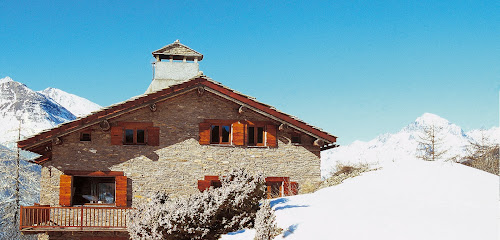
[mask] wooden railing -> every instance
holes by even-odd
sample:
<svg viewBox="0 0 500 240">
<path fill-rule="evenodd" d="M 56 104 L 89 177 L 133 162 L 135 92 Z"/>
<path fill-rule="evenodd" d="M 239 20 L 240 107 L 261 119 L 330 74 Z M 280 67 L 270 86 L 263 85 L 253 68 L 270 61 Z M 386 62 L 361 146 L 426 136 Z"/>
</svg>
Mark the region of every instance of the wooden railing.
<svg viewBox="0 0 500 240">
<path fill-rule="evenodd" d="M 127 216 L 131 209 L 132 208 L 118 207 L 87 207 L 83 206 L 79 207 L 62 207 L 40 206 L 21 206 L 20 213 L 20 230 L 40 230 L 44 229 L 49 231 L 80 230 L 102 230 L 125 231 L 127 224 Z"/>
</svg>

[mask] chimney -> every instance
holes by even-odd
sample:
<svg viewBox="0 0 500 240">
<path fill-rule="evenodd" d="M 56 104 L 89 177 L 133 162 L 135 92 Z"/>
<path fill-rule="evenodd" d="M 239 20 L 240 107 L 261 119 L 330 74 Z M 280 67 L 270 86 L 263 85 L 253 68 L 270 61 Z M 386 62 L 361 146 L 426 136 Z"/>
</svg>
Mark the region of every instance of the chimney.
<svg viewBox="0 0 500 240">
<path fill-rule="evenodd" d="M 199 73 L 199 66 L 198 61 L 203 60 L 203 55 L 196 51 L 180 43 L 177 39 L 175 42 L 155 51 L 152 53 L 156 60 L 153 64 L 154 74 L 152 82 L 146 91 L 146 94 L 158 91 L 186 81 L 198 75 Z"/>
</svg>

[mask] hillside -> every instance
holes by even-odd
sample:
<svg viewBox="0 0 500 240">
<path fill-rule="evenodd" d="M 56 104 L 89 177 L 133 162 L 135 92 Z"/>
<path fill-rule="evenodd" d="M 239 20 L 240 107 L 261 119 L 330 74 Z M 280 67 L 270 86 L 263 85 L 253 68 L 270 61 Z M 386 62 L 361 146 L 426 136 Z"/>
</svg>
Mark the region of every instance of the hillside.
<svg viewBox="0 0 500 240">
<path fill-rule="evenodd" d="M 442 162 L 429 162 L 408 158 L 387 164 L 380 170 L 365 173 L 360 176 L 346 180 L 342 184 L 320 190 L 314 193 L 276 199 L 271 202 L 276 213 L 278 225 L 285 232 L 274 239 L 298 240 L 311 239 L 326 239 L 360 240 L 369 239 L 468 240 L 472 239 L 491 240 L 498 239 L 499 204 L 498 197 L 499 191 L 498 176 L 456 163 Z M 224 236 L 223 240 L 253 240 L 254 230 L 246 230 Z"/>
</svg>

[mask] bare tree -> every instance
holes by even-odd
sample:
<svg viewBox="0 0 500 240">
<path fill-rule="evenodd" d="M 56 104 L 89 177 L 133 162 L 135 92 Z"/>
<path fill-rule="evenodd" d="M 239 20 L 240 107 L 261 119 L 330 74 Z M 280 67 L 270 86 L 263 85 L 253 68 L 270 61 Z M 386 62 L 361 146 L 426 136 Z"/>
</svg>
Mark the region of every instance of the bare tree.
<svg viewBox="0 0 500 240">
<path fill-rule="evenodd" d="M 39 189 L 40 167 L 24 159 L 18 149 L 14 151 L 6 147 L 0 146 L 0 239 L 34 239 L 37 237 L 32 235 L 28 236 L 22 235 L 19 230 L 19 213 L 21 205 L 31 205 L 39 199 Z M 21 138 L 19 134 L 18 139 Z"/>
<path fill-rule="evenodd" d="M 482 130 L 480 139 L 474 140 L 469 141 L 470 145 L 467 149 L 467 154 L 462 162 L 465 165 L 472 167 L 494 174 L 499 175 L 499 148 L 498 144 L 492 143 L 488 137 L 484 134 L 484 130 Z"/>
<path fill-rule="evenodd" d="M 441 159 L 447 150 L 442 148 L 443 139 L 439 137 L 441 130 L 442 132 L 442 127 L 438 127 L 434 125 L 423 127 L 422 133 L 417 141 L 418 142 L 417 151 L 417 157 L 422 159 L 426 161 L 435 161 Z"/>
</svg>

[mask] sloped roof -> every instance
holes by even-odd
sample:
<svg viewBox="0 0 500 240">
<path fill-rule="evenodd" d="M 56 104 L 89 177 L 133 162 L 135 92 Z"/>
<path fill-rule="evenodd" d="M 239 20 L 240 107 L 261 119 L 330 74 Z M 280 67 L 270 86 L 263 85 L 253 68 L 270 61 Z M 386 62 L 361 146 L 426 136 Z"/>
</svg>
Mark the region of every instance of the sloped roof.
<svg viewBox="0 0 500 240">
<path fill-rule="evenodd" d="M 27 150 L 34 150 L 45 144 L 58 138 L 83 129 L 90 126 L 100 123 L 105 120 L 109 120 L 138 109 L 149 106 L 154 103 L 167 100 L 171 98 L 188 92 L 202 89 L 226 99 L 232 101 L 292 128 L 324 141 L 326 146 L 335 142 L 337 137 L 318 128 L 308 124 L 301 120 L 295 117 L 282 112 L 269 105 L 259 102 L 254 98 L 243 94 L 229 88 L 219 83 L 204 75 L 200 75 L 186 82 L 171 86 L 156 92 L 141 95 L 96 111 L 88 115 L 66 123 L 61 124 L 51 129 L 46 130 L 28 138 L 18 142 L 18 147 Z"/>
<path fill-rule="evenodd" d="M 175 60 L 183 60 L 185 56 L 187 60 L 194 61 L 195 57 L 199 62 L 203 59 L 203 55 L 200 53 L 182 44 L 181 44 L 179 40 L 176 40 L 175 42 L 165 46 L 153 52 L 152 53 L 154 57 L 158 57 L 157 56 L 161 59 L 168 59 L 172 58 Z"/>
</svg>

